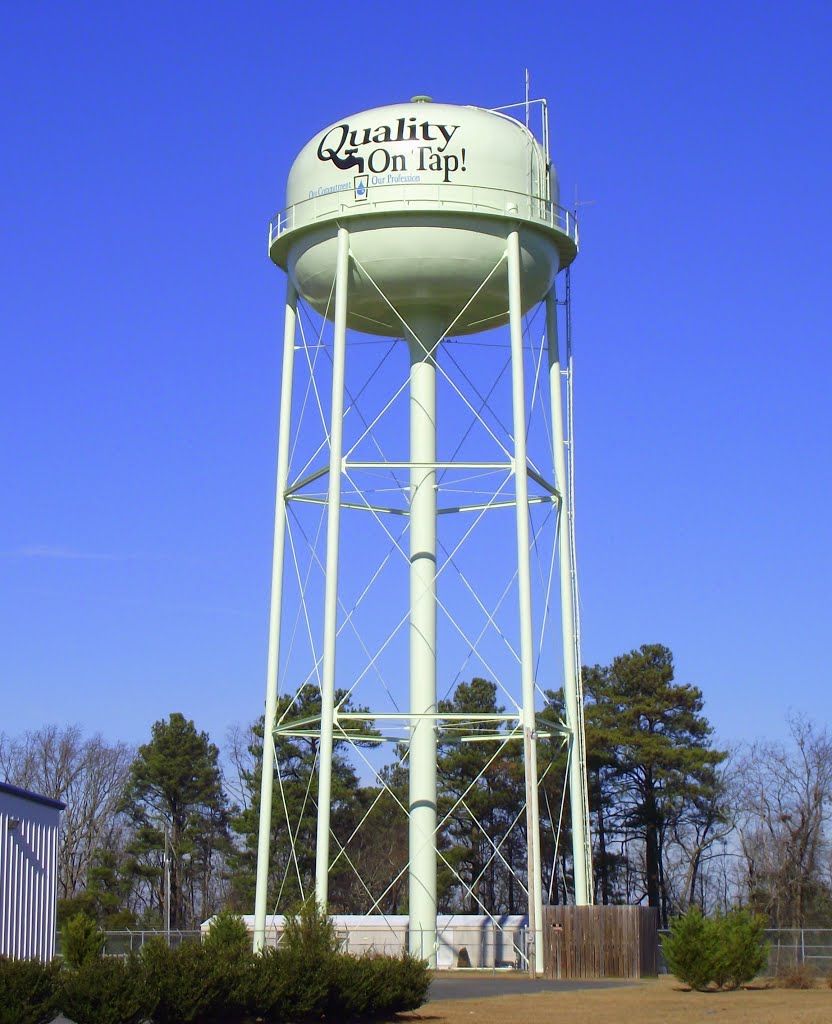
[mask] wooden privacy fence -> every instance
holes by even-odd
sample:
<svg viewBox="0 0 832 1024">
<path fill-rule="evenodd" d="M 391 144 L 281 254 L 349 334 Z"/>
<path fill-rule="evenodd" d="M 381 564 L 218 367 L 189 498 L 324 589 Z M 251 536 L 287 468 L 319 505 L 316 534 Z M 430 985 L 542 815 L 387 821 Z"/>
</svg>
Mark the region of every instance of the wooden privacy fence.
<svg viewBox="0 0 832 1024">
<path fill-rule="evenodd" d="M 657 923 L 657 908 L 637 906 L 545 906 L 543 910 L 544 973 L 547 978 L 633 978 L 656 975 L 658 966 Z"/>
</svg>

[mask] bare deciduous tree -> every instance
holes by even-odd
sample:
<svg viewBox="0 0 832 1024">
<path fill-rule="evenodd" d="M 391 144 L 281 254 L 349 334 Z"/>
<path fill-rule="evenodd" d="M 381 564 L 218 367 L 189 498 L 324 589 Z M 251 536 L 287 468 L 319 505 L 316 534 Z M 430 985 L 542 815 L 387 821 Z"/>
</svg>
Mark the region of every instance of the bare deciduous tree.
<svg viewBox="0 0 832 1024">
<path fill-rule="evenodd" d="M 790 722 L 791 744 L 760 742 L 753 745 L 742 763 L 738 788 L 739 836 L 745 871 L 744 883 L 745 895 L 755 908 L 768 914 L 773 924 L 779 927 L 803 927 L 827 916 L 832 908 L 832 891 L 829 886 L 832 815 L 832 739 L 826 729 L 818 730 L 804 718 L 792 718 Z"/>
<path fill-rule="evenodd" d="M 238 812 L 248 811 L 252 801 L 252 788 L 251 781 L 257 772 L 258 762 L 255 752 L 263 742 L 257 734 L 253 724 L 243 725 L 236 723 L 227 729 L 226 758 L 227 769 L 224 773 L 225 788 L 232 804 Z"/>
<path fill-rule="evenodd" d="M 0 775 L 7 782 L 66 803 L 66 808 L 61 817 L 61 840 L 58 877 L 59 898 L 70 898 L 85 890 L 89 870 L 97 851 L 117 849 L 120 845 L 122 824 L 119 809 L 134 752 L 124 743 L 107 744 L 99 734 L 85 740 L 77 726 L 61 727 L 50 725 L 15 738 L 0 734 Z"/>
<path fill-rule="evenodd" d="M 698 904 L 706 913 L 724 902 L 720 887 L 711 878 L 714 862 L 722 857 L 728 837 L 734 832 L 736 825 L 730 798 L 735 767 L 734 760 L 730 759 L 716 769 L 714 785 L 710 790 L 679 802 L 668 828 L 666 881 L 674 907 L 681 911 Z"/>
</svg>

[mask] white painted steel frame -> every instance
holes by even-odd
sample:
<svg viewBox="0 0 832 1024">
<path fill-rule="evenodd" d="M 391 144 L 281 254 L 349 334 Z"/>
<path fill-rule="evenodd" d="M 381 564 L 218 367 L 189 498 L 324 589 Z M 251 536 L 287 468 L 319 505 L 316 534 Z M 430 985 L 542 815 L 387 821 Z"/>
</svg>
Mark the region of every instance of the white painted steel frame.
<svg viewBox="0 0 832 1024">
<path fill-rule="evenodd" d="M 322 709 L 321 714 L 321 737 L 319 757 L 318 813 L 316 851 L 316 900 L 321 911 L 327 910 L 328 896 L 330 824 L 337 624 L 342 459 L 343 455 L 343 425 L 347 306 L 349 274 L 349 232 L 344 228 L 339 228 L 337 245 L 330 430 L 330 446 L 327 513 L 326 558 L 326 576 L 324 606 L 323 667 L 321 686 Z"/>
<path fill-rule="evenodd" d="M 541 973 L 543 969 L 542 921 L 543 917 L 539 800 L 537 773 L 537 743 L 535 731 L 535 688 L 531 588 L 527 438 L 524 372 L 520 253 L 519 230 L 515 228 L 507 237 L 507 260 L 514 442 L 517 564 L 524 740 L 527 820 L 527 846 L 529 905 L 529 929 L 534 945 L 530 965 L 531 973 Z"/>
<path fill-rule="evenodd" d="M 564 677 L 564 691 L 567 719 L 571 732 L 568 770 L 573 848 L 575 900 L 577 905 L 590 905 L 593 901 L 593 872 L 590 833 L 584 720 L 581 680 L 581 655 L 576 623 L 577 589 L 577 575 L 573 560 L 573 512 L 567 475 L 566 445 L 564 436 L 561 367 L 558 338 L 556 294 L 553 287 L 546 299 L 546 323 L 555 480 L 561 495 L 561 513 L 558 518 L 559 569 Z"/>
<path fill-rule="evenodd" d="M 265 948 L 265 935 L 275 753 L 273 728 L 275 724 L 278 695 L 278 669 L 279 665 L 286 529 L 286 499 L 288 482 L 297 305 L 297 292 L 289 279 L 286 294 L 277 465 L 271 589 L 268 642 L 266 697 L 264 724 L 255 903 L 255 915 L 253 943 L 255 953 Z"/>
<path fill-rule="evenodd" d="M 456 509 L 436 509 L 436 470 L 469 465 L 436 462 L 436 364 L 434 355 L 441 331 L 429 321 L 407 327 L 411 350 L 411 462 L 351 462 L 342 450 L 348 273 L 350 258 L 348 231 L 339 228 L 336 273 L 332 387 L 329 426 L 329 464 L 288 485 L 294 342 L 297 298 L 290 282 L 287 290 L 267 682 L 267 698 L 255 916 L 255 950 L 264 946 L 275 734 L 320 736 L 318 826 L 316 852 L 316 900 L 323 909 L 327 905 L 330 846 L 331 769 L 334 732 L 349 740 L 342 723 L 355 716 L 338 715 L 334 702 L 337 628 L 339 531 L 342 475 L 350 468 L 406 468 L 410 470 L 411 683 L 410 734 L 410 905 L 412 920 L 412 951 L 433 961 L 436 945 L 436 730 L 439 717 L 436 712 L 436 516 Z M 542 897 L 536 739 L 552 733 L 540 730 L 535 713 L 534 649 L 531 610 L 529 506 L 536 501 L 559 501 L 560 581 L 566 705 L 571 736 L 569 761 L 577 903 L 592 902 L 592 886 L 582 713 L 580 707 L 580 662 L 574 617 L 575 577 L 568 534 L 571 515 L 567 485 L 557 326 L 557 305 L 553 289 L 547 300 L 547 339 L 553 435 L 555 487 L 529 466 L 526 445 L 519 232 L 516 227 L 508 233 L 505 259 L 509 294 L 514 449 L 510 463 L 472 463 L 471 467 L 515 470 L 515 499 L 498 503 L 515 505 L 522 700 L 520 717 L 525 755 L 530 930 L 535 938 L 530 969 L 542 970 Z M 305 499 L 298 493 L 311 482 L 327 476 L 327 498 L 306 497 L 327 504 L 324 632 L 321 685 L 322 709 L 319 722 L 303 720 L 277 727 L 278 669 L 287 501 Z M 409 514 L 403 510 L 375 507 L 366 502 L 359 506 L 375 513 Z M 544 496 L 529 496 L 530 478 L 547 492 Z M 460 511 L 495 507 L 490 502 L 458 507 Z M 373 720 L 396 717 L 372 713 Z M 347 853 L 341 843 L 336 860 Z"/>
</svg>

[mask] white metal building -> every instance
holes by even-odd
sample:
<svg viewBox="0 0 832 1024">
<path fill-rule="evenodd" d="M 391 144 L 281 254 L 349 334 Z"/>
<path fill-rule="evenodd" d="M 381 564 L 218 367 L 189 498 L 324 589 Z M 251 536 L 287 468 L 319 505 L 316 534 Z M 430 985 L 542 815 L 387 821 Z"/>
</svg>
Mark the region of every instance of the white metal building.
<svg viewBox="0 0 832 1024">
<path fill-rule="evenodd" d="M 60 813 L 66 806 L 61 802 L 0 782 L 0 955 L 15 959 L 37 959 L 48 961 L 53 957 L 55 949 L 57 876 Z"/>
<path fill-rule="evenodd" d="M 462 967 L 487 968 L 526 967 L 528 915 L 437 915 L 436 948 L 436 964 L 439 969 Z M 407 915 L 336 915 L 330 916 L 342 950 L 358 956 L 369 952 L 397 957 L 409 948 L 426 959 L 433 950 L 421 950 L 419 941 L 409 943 L 409 919 Z M 282 937 L 285 917 L 275 914 L 266 917 L 266 946 L 279 946 Z M 254 915 L 243 915 L 249 931 L 253 935 L 255 924 Z M 202 924 L 203 934 L 209 930 L 212 918 Z"/>
</svg>

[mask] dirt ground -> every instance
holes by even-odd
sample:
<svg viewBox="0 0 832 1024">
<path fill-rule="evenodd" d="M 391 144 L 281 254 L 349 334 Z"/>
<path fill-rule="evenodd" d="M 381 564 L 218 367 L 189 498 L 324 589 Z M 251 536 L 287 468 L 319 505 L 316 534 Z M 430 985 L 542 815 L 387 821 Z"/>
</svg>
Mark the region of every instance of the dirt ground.
<svg viewBox="0 0 832 1024">
<path fill-rule="evenodd" d="M 694 1024 L 698 1022 L 722 1024 L 832 1024 L 832 989 L 825 984 L 809 991 L 768 988 L 761 984 L 734 992 L 703 993 L 687 991 L 672 977 L 664 977 L 614 989 L 585 989 L 573 992 L 549 992 L 468 1000 L 432 1001 L 415 1012 L 398 1016 L 397 1021 L 436 1024 L 535 1024 L 551 1021 L 574 1021 L 583 1024 Z"/>
</svg>

